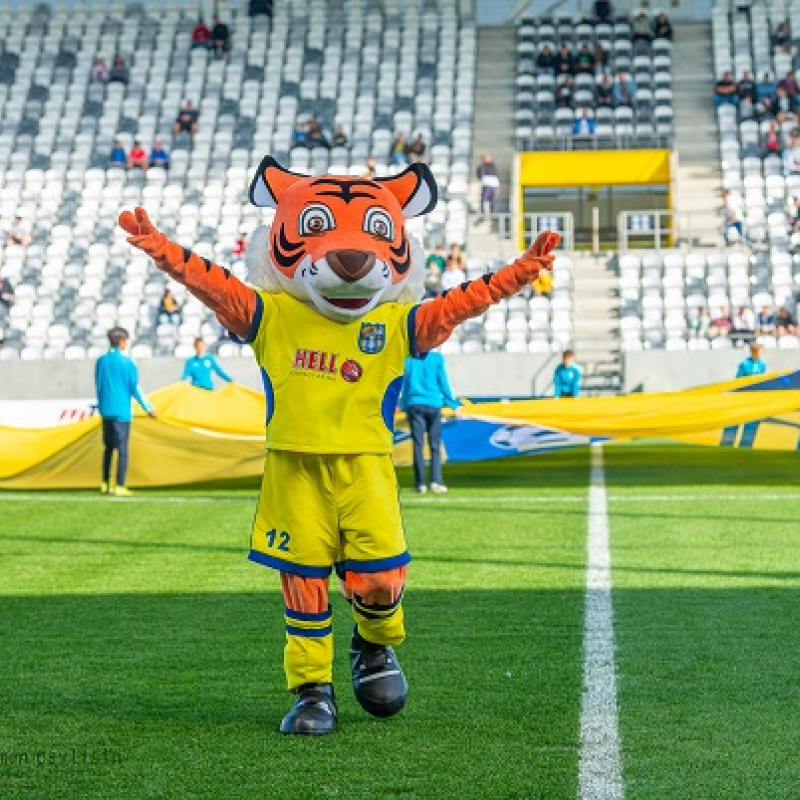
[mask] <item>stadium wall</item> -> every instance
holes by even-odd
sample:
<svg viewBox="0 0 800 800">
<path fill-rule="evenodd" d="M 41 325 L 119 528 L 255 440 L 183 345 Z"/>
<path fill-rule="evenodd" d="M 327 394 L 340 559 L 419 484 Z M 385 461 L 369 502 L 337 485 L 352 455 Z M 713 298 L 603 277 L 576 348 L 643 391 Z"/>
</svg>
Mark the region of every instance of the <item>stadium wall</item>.
<svg viewBox="0 0 800 800">
<path fill-rule="evenodd" d="M 446 359 L 449 377 L 456 395 L 472 397 L 526 397 L 551 393 L 552 375 L 558 360 L 557 356 L 498 353 L 465 355 L 448 355 Z M 726 351 L 689 352 L 654 351 L 632 352 L 625 355 L 623 391 L 627 393 L 638 391 L 671 391 L 734 379 L 738 363 L 748 354 L 746 350 L 737 349 Z M 94 396 L 94 361 L 52 361 L 1 361 L 0 400 L 89 398 Z M 157 358 L 138 361 L 141 383 L 146 392 L 180 381 L 184 361 L 177 358 Z M 239 383 L 256 390 L 262 390 L 260 373 L 252 357 L 219 359 L 224 368 Z M 767 360 L 770 371 L 797 370 L 800 366 L 800 351 L 768 351 Z"/>
</svg>

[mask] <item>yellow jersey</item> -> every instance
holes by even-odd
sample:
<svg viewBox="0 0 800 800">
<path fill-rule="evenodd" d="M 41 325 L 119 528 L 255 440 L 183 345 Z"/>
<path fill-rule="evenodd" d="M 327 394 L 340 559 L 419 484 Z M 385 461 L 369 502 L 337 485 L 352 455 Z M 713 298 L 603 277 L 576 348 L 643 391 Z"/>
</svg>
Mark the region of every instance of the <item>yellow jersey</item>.
<svg viewBox="0 0 800 800">
<path fill-rule="evenodd" d="M 393 447 L 393 421 L 407 355 L 416 355 L 413 328 L 416 305 L 392 303 L 380 305 L 362 318 L 345 323 L 329 321 L 313 308 L 284 293 L 276 294 L 258 290 L 259 304 L 248 339 L 261 370 L 267 402 L 267 449 L 323 454 L 391 454 Z"/>
</svg>

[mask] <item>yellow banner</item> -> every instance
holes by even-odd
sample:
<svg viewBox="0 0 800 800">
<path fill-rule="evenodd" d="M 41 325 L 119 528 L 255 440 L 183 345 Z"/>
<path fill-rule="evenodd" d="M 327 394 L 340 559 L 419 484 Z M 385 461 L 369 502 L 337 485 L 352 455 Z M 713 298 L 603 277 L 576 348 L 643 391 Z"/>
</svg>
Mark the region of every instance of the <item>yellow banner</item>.
<svg viewBox="0 0 800 800">
<path fill-rule="evenodd" d="M 453 460 L 477 460 L 579 445 L 594 440 L 626 441 L 644 438 L 664 438 L 691 444 L 785 450 L 800 449 L 800 372 L 789 374 L 757 377 L 680 392 L 566 400 L 542 400 L 466 405 L 463 421 L 449 421 L 444 430 L 445 449 Z M 263 470 L 266 405 L 263 395 L 233 384 L 212 393 L 178 383 L 150 395 L 159 415 L 155 420 L 137 413 L 131 429 L 129 484 L 135 487 L 186 485 L 247 478 L 256 480 Z M 99 417 L 94 417 L 77 423 L 37 430 L 0 427 L 0 489 L 44 489 L 91 488 L 99 485 L 102 447 Z M 396 438 L 395 461 L 400 466 L 411 462 L 409 434 L 401 426 Z"/>
</svg>

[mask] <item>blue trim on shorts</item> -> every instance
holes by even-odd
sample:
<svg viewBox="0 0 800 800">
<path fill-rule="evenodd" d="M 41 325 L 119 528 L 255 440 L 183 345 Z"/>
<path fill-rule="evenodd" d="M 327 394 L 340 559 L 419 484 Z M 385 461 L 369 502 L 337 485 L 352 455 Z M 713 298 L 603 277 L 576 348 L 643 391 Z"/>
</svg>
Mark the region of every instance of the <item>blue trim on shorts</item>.
<svg viewBox="0 0 800 800">
<path fill-rule="evenodd" d="M 312 638 L 320 638 L 332 634 L 332 626 L 330 625 L 322 629 L 309 629 L 296 627 L 286 624 L 286 630 L 287 634 L 301 637 Z"/>
<path fill-rule="evenodd" d="M 235 342 L 241 344 L 251 344 L 255 339 L 259 330 L 263 314 L 263 302 L 261 297 L 258 292 L 254 292 L 256 296 L 256 308 L 252 322 L 249 330 L 247 336 L 243 339 L 239 337 L 234 333 L 230 331 L 230 338 Z"/>
<path fill-rule="evenodd" d="M 276 569 L 280 571 L 298 575 L 304 577 L 328 577 L 331 572 L 331 566 L 309 566 L 297 564 L 262 552 L 257 550 L 251 549 L 248 555 L 248 559 L 262 565 Z"/>
<path fill-rule="evenodd" d="M 285 615 L 287 618 L 299 621 L 316 622 L 322 622 L 332 618 L 332 609 L 329 604 L 327 611 L 323 612 L 300 612 L 286 607 L 285 611 Z"/>
<path fill-rule="evenodd" d="M 269 375 L 265 368 L 260 368 L 265 395 L 267 412 L 266 419 L 266 425 L 269 425 L 270 422 L 275 410 L 275 399 L 273 385 Z"/>
<path fill-rule="evenodd" d="M 411 561 L 411 557 L 407 551 L 392 557 L 379 559 L 367 560 L 346 559 L 340 563 L 343 571 L 361 572 L 368 573 L 381 571 L 405 565 Z"/>
</svg>

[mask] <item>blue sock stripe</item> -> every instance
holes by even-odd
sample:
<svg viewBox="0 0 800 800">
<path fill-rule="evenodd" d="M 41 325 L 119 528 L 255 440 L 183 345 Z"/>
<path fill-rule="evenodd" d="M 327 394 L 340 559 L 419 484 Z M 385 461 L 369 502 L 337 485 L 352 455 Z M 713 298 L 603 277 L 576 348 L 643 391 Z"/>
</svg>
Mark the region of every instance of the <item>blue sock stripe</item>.
<svg viewBox="0 0 800 800">
<path fill-rule="evenodd" d="M 324 612 L 302 612 L 293 610 L 287 606 L 285 610 L 285 616 L 290 619 L 299 621 L 312 622 L 324 622 L 332 618 L 332 608 L 329 604 L 327 610 Z"/>
<path fill-rule="evenodd" d="M 297 627 L 287 624 L 286 629 L 287 634 L 300 637 L 313 638 L 320 638 L 332 634 L 332 625 L 319 629 L 307 629 Z"/>
</svg>

